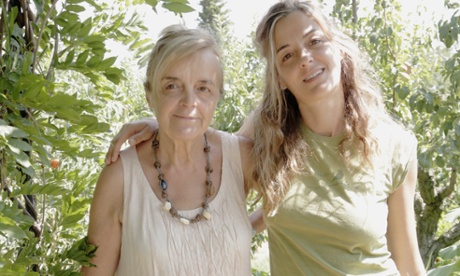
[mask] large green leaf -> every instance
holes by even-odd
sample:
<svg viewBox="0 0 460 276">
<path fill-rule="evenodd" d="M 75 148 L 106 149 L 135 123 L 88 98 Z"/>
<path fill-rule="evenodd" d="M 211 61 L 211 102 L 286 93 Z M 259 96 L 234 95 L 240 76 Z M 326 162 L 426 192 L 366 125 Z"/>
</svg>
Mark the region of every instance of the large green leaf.
<svg viewBox="0 0 460 276">
<path fill-rule="evenodd" d="M 16 226 L 14 221 L 10 221 L 6 218 L 0 216 L 0 232 L 4 235 L 10 238 L 19 239 L 23 239 L 27 238 L 25 231 L 20 228 L 21 227 Z"/>
<path fill-rule="evenodd" d="M 8 142 L 9 146 L 16 148 L 22 151 L 32 151 L 33 149 L 31 145 L 27 142 L 23 140 L 11 138 L 12 139 L 8 139 Z"/>
<path fill-rule="evenodd" d="M 82 12 L 86 10 L 83 6 L 73 4 L 71 5 L 67 5 L 66 4 L 65 9 L 72 12 L 78 12 L 76 13 Z"/>
<path fill-rule="evenodd" d="M 22 130 L 12 126 L 4 125 L 0 125 L 0 136 L 7 137 L 20 138 L 24 138 L 29 136 L 26 132 L 22 131 Z"/>
<path fill-rule="evenodd" d="M 427 274 L 429 276 L 440 276 L 453 275 L 454 272 L 456 272 L 460 271 L 460 260 L 455 263 L 451 264 L 450 264 L 433 269 L 429 270 Z"/>
<path fill-rule="evenodd" d="M 177 14 L 187 13 L 189 12 L 193 12 L 194 10 L 192 7 L 187 4 L 179 2 L 166 2 L 162 4 L 163 8 L 167 9 Z"/>
</svg>

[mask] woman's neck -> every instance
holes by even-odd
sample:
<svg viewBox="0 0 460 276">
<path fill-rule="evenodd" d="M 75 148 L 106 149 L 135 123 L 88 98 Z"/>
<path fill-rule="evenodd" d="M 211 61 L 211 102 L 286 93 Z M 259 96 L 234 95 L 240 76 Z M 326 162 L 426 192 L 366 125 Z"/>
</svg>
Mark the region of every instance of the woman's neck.
<svg viewBox="0 0 460 276">
<path fill-rule="evenodd" d="M 158 157 L 161 161 L 162 165 L 174 166 L 193 166 L 200 162 L 198 161 L 203 159 L 204 155 L 204 136 L 200 136 L 195 139 L 191 140 L 184 141 L 180 141 L 172 139 L 165 134 L 159 132 L 157 138 L 160 143 L 158 151 Z"/>
<path fill-rule="evenodd" d="M 344 101 L 343 96 L 328 101 L 324 101 L 307 106 L 305 105 L 299 107 L 303 122 L 310 130 L 317 134 L 324 136 L 328 136 L 332 137 L 340 134 L 344 131 L 345 127 L 344 116 Z"/>
</svg>

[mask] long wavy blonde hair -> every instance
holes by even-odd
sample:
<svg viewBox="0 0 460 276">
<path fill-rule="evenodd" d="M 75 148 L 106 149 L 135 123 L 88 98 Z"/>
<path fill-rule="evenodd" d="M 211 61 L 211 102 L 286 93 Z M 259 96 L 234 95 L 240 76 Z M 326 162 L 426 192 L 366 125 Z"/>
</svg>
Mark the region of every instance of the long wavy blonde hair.
<svg viewBox="0 0 460 276">
<path fill-rule="evenodd" d="M 289 189 L 292 177 L 301 171 L 308 156 L 309 146 L 302 136 L 300 127 L 303 122 L 296 99 L 288 89 L 280 89 L 278 73 L 275 62 L 274 31 L 277 22 L 294 11 L 302 11 L 315 20 L 330 41 L 337 46 L 343 57 L 341 63 L 341 81 L 345 100 L 344 115 L 346 137 L 340 144 L 339 151 L 346 161 L 351 148 L 357 148 L 364 161 L 370 163 L 370 155 L 377 146 L 376 140 L 371 133 L 370 129 L 375 122 L 382 120 L 389 121 L 389 116 L 385 111 L 381 93 L 374 80 L 375 74 L 356 43 L 349 37 L 334 26 L 322 12 L 319 7 L 310 1 L 285 0 L 272 6 L 259 24 L 256 31 L 256 42 L 260 52 L 266 61 L 266 73 L 262 101 L 254 115 L 254 142 L 253 155 L 255 159 L 255 187 L 263 198 L 263 208 L 269 215 L 273 215 Z"/>
</svg>

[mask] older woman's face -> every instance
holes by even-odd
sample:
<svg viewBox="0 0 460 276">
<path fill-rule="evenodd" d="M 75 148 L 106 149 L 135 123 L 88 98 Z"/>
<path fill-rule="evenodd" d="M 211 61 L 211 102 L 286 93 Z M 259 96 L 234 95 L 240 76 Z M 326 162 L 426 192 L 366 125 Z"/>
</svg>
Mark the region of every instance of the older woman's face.
<svg viewBox="0 0 460 276">
<path fill-rule="evenodd" d="M 337 96 L 341 89 L 340 79 L 341 77 L 341 54 L 332 44 L 326 36 L 318 24 L 312 17 L 301 11 L 295 11 L 278 21 L 275 26 L 274 33 L 276 57 L 276 65 L 280 78 L 280 83 L 282 88 L 287 88 L 291 91 L 298 101 L 299 105 L 312 105 L 331 96 Z"/>
<path fill-rule="evenodd" d="M 220 68 L 220 62 L 217 56 L 209 49 L 205 49 L 197 52 L 188 58 L 180 61 L 171 67 L 164 75 L 161 80 L 161 91 L 155 96 L 150 92 L 147 96 L 150 103 L 156 103 L 152 106 L 155 110 L 160 129 L 173 139 L 182 140 L 192 139 L 202 135 L 208 127 L 212 119 L 219 97 L 222 78 Z M 150 100 L 149 97 L 155 97 L 154 101 Z"/>
</svg>

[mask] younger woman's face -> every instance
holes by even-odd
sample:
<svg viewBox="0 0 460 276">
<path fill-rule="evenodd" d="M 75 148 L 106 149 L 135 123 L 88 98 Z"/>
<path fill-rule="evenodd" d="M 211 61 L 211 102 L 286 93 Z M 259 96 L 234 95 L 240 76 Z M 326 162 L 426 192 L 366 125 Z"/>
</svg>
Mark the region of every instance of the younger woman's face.
<svg viewBox="0 0 460 276">
<path fill-rule="evenodd" d="M 299 105 L 312 105 L 322 100 L 333 97 L 342 92 L 341 83 L 341 56 L 340 52 L 331 42 L 324 33 L 318 23 L 310 16 L 304 12 L 299 11 L 295 11 L 278 21 L 275 26 L 274 34 L 276 57 L 276 67 L 278 71 L 280 84 L 282 88 L 287 88 L 291 91 L 298 101 Z"/>
</svg>

